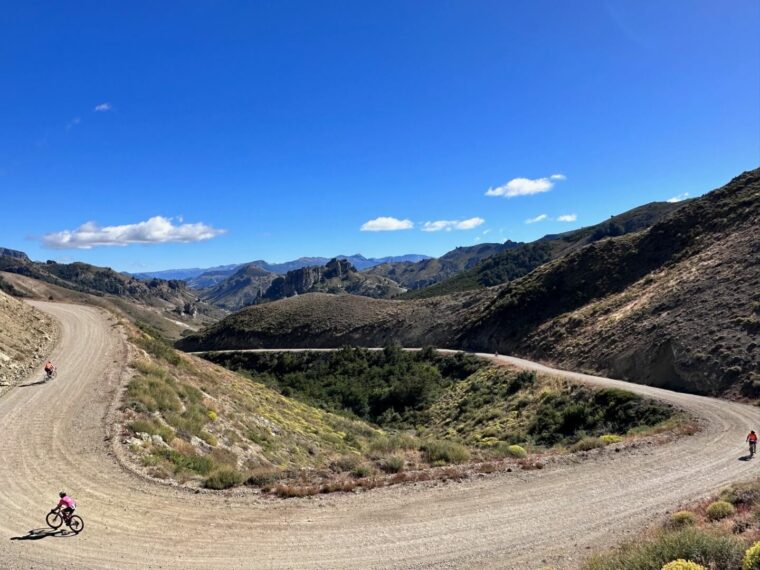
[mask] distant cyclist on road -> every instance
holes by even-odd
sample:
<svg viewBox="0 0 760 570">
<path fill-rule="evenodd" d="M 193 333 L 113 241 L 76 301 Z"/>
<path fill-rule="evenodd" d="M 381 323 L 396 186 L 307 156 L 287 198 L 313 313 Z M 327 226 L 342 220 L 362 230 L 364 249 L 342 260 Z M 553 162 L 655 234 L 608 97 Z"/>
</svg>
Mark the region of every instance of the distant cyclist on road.
<svg viewBox="0 0 760 570">
<path fill-rule="evenodd" d="M 52 378 L 56 371 L 55 367 L 49 359 L 45 364 L 44 369 L 45 371 L 48 379 Z"/>
<path fill-rule="evenodd" d="M 756 453 L 756 449 L 758 437 L 755 431 L 750 431 L 746 439 L 749 444 L 750 455 L 752 456 Z"/>
</svg>

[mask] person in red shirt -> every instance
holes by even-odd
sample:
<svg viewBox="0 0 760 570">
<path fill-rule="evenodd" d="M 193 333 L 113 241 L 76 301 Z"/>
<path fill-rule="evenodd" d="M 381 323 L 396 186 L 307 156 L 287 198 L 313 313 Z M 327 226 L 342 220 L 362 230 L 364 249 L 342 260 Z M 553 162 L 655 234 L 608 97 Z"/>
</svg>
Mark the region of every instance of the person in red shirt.
<svg viewBox="0 0 760 570">
<path fill-rule="evenodd" d="M 750 431 L 746 439 L 747 442 L 749 442 L 750 452 L 751 455 L 755 455 L 758 437 L 755 431 Z"/>
</svg>

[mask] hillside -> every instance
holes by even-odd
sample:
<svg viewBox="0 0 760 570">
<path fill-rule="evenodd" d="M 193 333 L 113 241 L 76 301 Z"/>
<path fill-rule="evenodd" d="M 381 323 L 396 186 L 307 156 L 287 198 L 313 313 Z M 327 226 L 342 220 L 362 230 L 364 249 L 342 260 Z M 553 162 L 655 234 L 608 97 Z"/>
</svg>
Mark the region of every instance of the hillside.
<svg viewBox="0 0 760 570">
<path fill-rule="evenodd" d="M 248 264 L 239 268 L 231 275 L 226 277 L 215 285 L 203 291 L 201 295 L 204 300 L 219 307 L 230 310 L 238 310 L 243 307 L 253 304 L 260 300 L 272 283 L 278 276 L 274 273 L 264 270 L 254 264 Z M 204 274 L 200 279 L 208 274 Z"/>
<path fill-rule="evenodd" d="M 413 301 L 372 301 L 348 297 L 309 296 L 244 310 L 185 340 L 179 346 L 195 350 L 271 346 L 340 346 L 347 343 L 377 346 L 392 338 L 408 346 L 428 345 L 521 354 L 631 380 L 707 393 L 722 393 L 741 390 L 755 394 L 760 355 L 757 349 L 760 320 L 760 242 L 756 231 L 760 224 L 760 169 L 742 174 L 725 186 L 688 203 L 641 232 L 599 240 L 579 248 L 508 284 L 483 290 Z"/>
<path fill-rule="evenodd" d="M 57 335 L 57 325 L 49 316 L 18 300 L 0 291 L 0 395 L 10 386 L 29 375 L 46 357 Z"/>
<path fill-rule="evenodd" d="M 203 299 L 225 309 L 237 310 L 249 305 L 272 301 L 313 292 L 346 293 L 375 298 L 389 298 L 404 292 L 395 282 L 382 277 L 358 272 L 346 259 L 332 259 L 323 266 L 311 266 L 287 272 L 283 277 L 260 268 L 254 264 L 245 265 L 231 276 L 202 294 Z"/>
<path fill-rule="evenodd" d="M 0 256 L 0 271 L 20 275 L 78 292 L 93 295 L 108 295 L 173 313 L 202 323 L 219 318 L 224 315 L 222 311 L 199 300 L 198 296 L 185 285 L 184 281 L 154 279 L 144 281 L 110 269 L 79 262 L 62 264 L 51 261 L 43 263 L 17 257 Z"/>
<path fill-rule="evenodd" d="M 465 291 L 502 284 L 526 275 L 541 265 L 600 240 L 636 232 L 649 227 L 685 204 L 683 203 L 653 202 L 612 217 L 604 222 L 564 233 L 547 235 L 534 242 L 515 244 L 480 260 L 478 263 L 455 274 L 449 278 L 430 286 L 408 292 L 404 297 L 409 299 L 430 297 L 460 291 Z"/>
<path fill-rule="evenodd" d="M 495 243 L 488 243 L 465 247 L 458 247 L 438 258 L 431 258 L 416 262 L 405 261 L 384 263 L 367 270 L 366 274 L 381 276 L 393 280 L 407 290 L 415 290 L 431 286 L 472 267 L 482 260 L 499 253 L 521 245 L 515 242 L 508 241 L 503 244 Z"/>
</svg>

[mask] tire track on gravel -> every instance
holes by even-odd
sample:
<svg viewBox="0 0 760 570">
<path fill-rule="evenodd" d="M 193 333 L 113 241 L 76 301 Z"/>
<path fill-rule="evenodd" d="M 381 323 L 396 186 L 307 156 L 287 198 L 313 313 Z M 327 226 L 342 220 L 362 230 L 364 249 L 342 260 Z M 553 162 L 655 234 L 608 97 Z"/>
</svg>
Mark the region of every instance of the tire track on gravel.
<svg viewBox="0 0 760 570">
<path fill-rule="evenodd" d="M 100 310 L 82 306 L 39 302 L 34 304 L 61 321 L 61 341 L 51 356 L 60 368 L 55 381 L 34 385 L 38 375 L 0 398 L 0 565 L 4 568 L 157 568 L 170 569 L 231 568 L 539 568 L 548 564 L 573 569 L 590 548 L 609 545 L 640 530 L 655 516 L 682 503 L 702 496 L 731 481 L 755 475 L 755 464 L 741 461 L 745 431 L 758 425 L 760 410 L 744 405 L 552 369 L 518 359 L 499 357 L 501 361 L 594 384 L 619 387 L 676 404 L 701 417 L 705 427 L 699 434 L 666 445 L 605 456 L 597 461 L 553 467 L 537 472 L 506 473 L 457 483 L 381 489 L 357 495 L 320 496 L 309 500 L 266 500 L 248 491 L 215 494 L 199 493 L 153 484 L 122 469 L 113 457 L 104 421 L 118 390 L 127 350 L 113 320 Z M 78 537 L 35 540 L 9 540 L 44 525 L 44 517 L 62 487 L 76 498 L 87 528 Z"/>
</svg>

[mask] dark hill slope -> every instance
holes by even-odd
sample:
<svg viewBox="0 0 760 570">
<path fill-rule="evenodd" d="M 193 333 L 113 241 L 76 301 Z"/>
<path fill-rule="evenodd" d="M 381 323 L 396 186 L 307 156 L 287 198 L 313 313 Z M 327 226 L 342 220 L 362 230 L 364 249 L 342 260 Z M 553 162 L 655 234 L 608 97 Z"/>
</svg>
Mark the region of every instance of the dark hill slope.
<svg viewBox="0 0 760 570">
<path fill-rule="evenodd" d="M 384 277 L 393 280 L 405 289 L 416 290 L 436 284 L 465 270 L 472 267 L 482 260 L 501 252 L 523 244 L 508 241 L 503 244 L 497 243 L 487 243 L 465 247 L 458 247 L 438 258 L 431 258 L 416 262 L 398 262 L 384 263 L 369 269 L 363 273 Z"/>
<path fill-rule="evenodd" d="M 392 338 L 409 346 L 431 345 L 520 354 L 632 380 L 709 393 L 743 390 L 749 394 L 760 381 L 760 235 L 760 169 L 740 175 L 725 186 L 687 204 L 643 232 L 596 241 L 543 266 L 509 284 L 478 291 L 414 301 L 369 301 L 352 297 L 302 297 L 296 306 L 280 302 L 245 310 L 182 342 L 182 348 L 209 349 L 287 346 L 339 346 L 348 342 L 374 346 Z"/>
<path fill-rule="evenodd" d="M 541 265 L 602 239 L 624 235 L 642 230 L 663 219 L 672 212 L 683 206 L 685 203 L 654 202 L 630 210 L 598 224 L 559 234 L 550 234 L 534 242 L 517 244 L 483 259 L 475 265 L 456 274 L 449 278 L 429 287 L 409 292 L 402 297 L 407 299 L 423 298 L 503 284 L 528 274 Z"/>
</svg>

